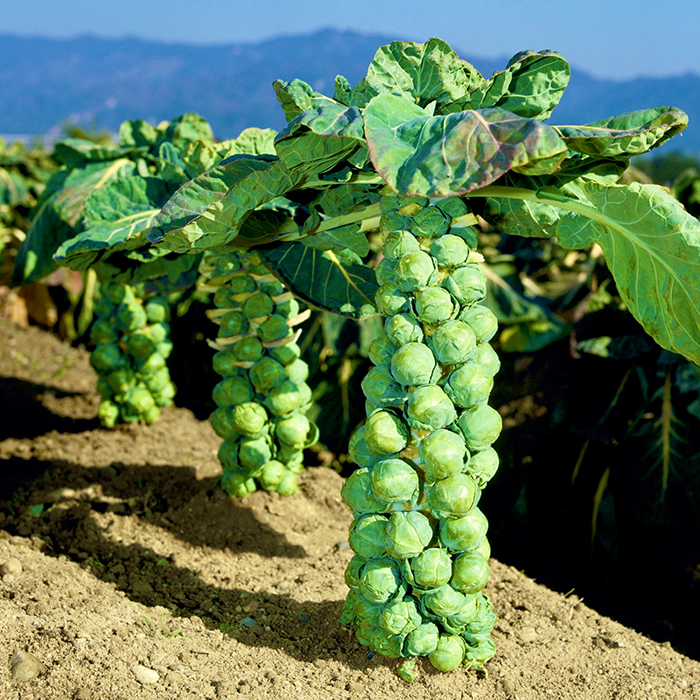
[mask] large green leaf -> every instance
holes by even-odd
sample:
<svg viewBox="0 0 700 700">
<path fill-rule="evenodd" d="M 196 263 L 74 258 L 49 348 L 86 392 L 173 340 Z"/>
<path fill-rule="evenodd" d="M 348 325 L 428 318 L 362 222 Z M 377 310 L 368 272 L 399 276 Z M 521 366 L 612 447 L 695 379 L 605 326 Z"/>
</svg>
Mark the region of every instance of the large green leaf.
<svg viewBox="0 0 700 700">
<path fill-rule="evenodd" d="M 211 127 L 205 119 L 196 113 L 185 113 L 171 121 L 166 128 L 164 138 L 167 141 L 171 141 L 176 148 L 183 150 L 190 142 L 201 140 L 212 143 L 214 139 Z"/>
<path fill-rule="evenodd" d="M 88 140 L 76 138 L 67 138 L 55 144 L 54 153 L 57 160 L 71 169 L 77 168 L 87 163 L 113 160 L 126 157 L 139 152 L 135 149 L 122 147 L 111 144 L 101 144 Z"/>
<path fill-rule="evenodd" d="M 392 95 L 379 95 L 372 100 L 364 112 L 366 137 L 373 166 L 393 190 L 402 194 L 435 197 L 463 194 L 491 183 L 506 172 L 515 169 L 538 175 L 540 164 L 543 172 L 552 172 L 564 158 L 567 150 L 565 144 L 552 128 L 532 119 L 525 119 L 499 109 L 460 112 L 431 118 L 419 107 L 404 98 Z"/>
<path fill-rule="evenodd" d="M 688 123 L 688 117 L 683 111 L 672 107 L 656 107 L 622 114 L 582 126 L 557 126 L 553 127 L 562 137 L 570 150 L 600 158 L 629 157 L 641 155 L 659 146 L 684 129 Z"/>
<path fill-rule="evenodd" d="M 505 70 L 497 73 L 471 92 L 467 97 L 445 106 L 444 110 L 452 112 L 470 109 L 479 109 L 495 107 L 506 110 L 523 117 L 542 120 L 548 118 L 567 87 L 570 77 L 570 67 L 566 60 L 556 52 L 550 51 L 533 52 L 526 51 L 515 55 L 509 62 Z"/>
<path fill-rule="evenodd" d="M 353 318 L 361 316 L 361 307 L 373 304 L 374 295 L 378 287 L 374 270 L 367 266 L 358 262 L 348 261 L 330 251 L 323 252 L 300 242 L 290 243 L 259 251 L 265 263 L 293 292 L 298 297 L 303 299 L 312 306 Z"/>
<path fill-rule="evenodd" d="M 131 259 L 122 251 L 97 262 L 94 267 L 100 280 L 110 280 L 122 283 L 136 283 L 153 280 L 159 278 L 167 278 L 174 287 L 181 283 L 181 277 L 196 269 L 201 259 L 201 255 L 192 254 L 186 255 L 169 255 L 156 258 L 150 262 L 144 262 Z"/>
<path fill-rule="evenodd" d="M 600 245 L 621 297 L 633 315 L 650 335 L 663 347 L 681 354 L 696 363 L 700 363 L 700 222 L 692 216 L 661 186 L 633 183 L 628 186 L 608 186 L 593 182 L 581 182 L 579 188 L 589 203 L 546 192 L 494 186 L 486 188 L 476 196 L 494 196 L 532 201 L 558 208 L 561 212 L 551 231 L 564 248 L 585 249 L 596 243 Z"/>
<path fill-rule="evenodd" d="M 313 107 L 292 120 L 286 129 L 279 133 L 275 141 L 275 148 L 281 160 L 289 170 L 301 174 L 316 174 L 326 172 L 347 159 L 364 144 L 363 120 L 359 110 L 354 107 L 348 107 L 329 100 L 326 103 Z"/>
<path fill-rule="evenodd" d="M 280 160 L 270 156 L 257 156 L 235 155 L 184 185 L 170 198 L 155 221 L 149 240 L 165 250 L 181 253 L 204 250 L 233 242 L 246 220 L 255 209 L 295 188 L 304 179 L 297 174 L 290 172 Z M 263 236 L 265 231 L 257 230 Z"/>
<path fill-rule="evenodd" d="M 280 80 L 275 81 L 273 84 L 278 101 L 282 107 L 288 122 L 290 122 L 305 112 L 318 106 L 334 102 L 329 98 L 314 90 L 305 82 L 296 78 L 288 83 Z"/>
<path fill-rule="evenodd" d="M 73 236 L 80 225 L 87 199 L 92 193 L 119 178 L 132 175 L 136 169 L 134 163 L 126 159 L 119 159 L 111 161 L 89 163 L 83 167 L 70 171 L 60 171 L 53 176 L 47 187 L 47 191 L 52 193 L 44 199 L 25 239 L 19 249 L 13 270 L 12 285 L 28 284 L 49 274 L 58 267 L 53 256 L 61 244 Z"/>
</svg>

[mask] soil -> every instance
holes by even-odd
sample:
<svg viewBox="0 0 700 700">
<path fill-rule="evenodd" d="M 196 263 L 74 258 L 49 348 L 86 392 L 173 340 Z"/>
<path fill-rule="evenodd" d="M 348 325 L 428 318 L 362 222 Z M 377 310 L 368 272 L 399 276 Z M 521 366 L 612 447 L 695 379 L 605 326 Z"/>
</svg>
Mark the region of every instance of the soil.
<svg viewBox="0 0 700 700">
<path fill-rule="evenodd" d="M 93 375 L 86 351 L 69 347 L 43 331 L 0 321 L 0 461 L 0 697 L 10 700 L 170 699 L 353 699 L 528 700 L 583 698 L 590 700 L 650 700 L 700 698 L 700 663 L 593 611 L 575 595 L 556 594 L 506 564 L 494 560 L 487 591 L 500 618 L 493 633 L 499 648 L 486 673 L 462 670 L 443 675 L 425 664 L 420 679 L 408 686 L 394 674 L 397 661 L 369 655 L 337 622 L 346 590 L 342 573 L 352 554 L 346 541 L 351 514 L 340 498 L 341 476 L 326 467 L 307 468 L 301 492 L 289 498 L 258 491 L 240 502 L 229 499 L 217 486 L 219 440 L 208 425 L 183 408 L 165 409 L 162 420 L 153 426 L 129 425 L 110 431 L 98 427 Z"/>
</svg>

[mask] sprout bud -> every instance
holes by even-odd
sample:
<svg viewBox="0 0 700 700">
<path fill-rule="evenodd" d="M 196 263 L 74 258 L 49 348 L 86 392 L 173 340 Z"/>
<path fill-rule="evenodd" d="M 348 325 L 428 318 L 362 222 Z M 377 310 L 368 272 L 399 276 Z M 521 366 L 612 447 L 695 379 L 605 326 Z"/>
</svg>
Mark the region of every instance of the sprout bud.
<svg viewBox="0 0 700 700">
<path fill-rule="evenodd" d="M 276 492 L 283 496 L 293 495 L 298 490 L 298 478 L 296 473 L 289 469 L 285 469 L 282 478 L 275 488 Z"/>
<path fill-rule="evenodd" d="M 379 287 L 375 294 L 375 303 L 378 310 L 382 315 L 388 316 L 408 311 L 411 309 L 410 298 L 407 294 L 399 290 L 398 286 L 393 282 L 386 282 Z"/>
<path fill-rule="evenodd" d="M 404 585 L 397 565 L 391 558 L 380 557 L 368 560 L 359 573 L 359 589 L 367 600 L 377 603 L 385 603 L 397 593 Z"/>
<path fill-rule="evenodd" d="M 453 371 L 448 378 L 448 382 L 445 388 L 447 393 L 457 406 L 468 408 L 487 402 L 494 383 L 493 376 L 480 365 L 474 362 L 467 362 Z"/>
<path fill-rule="evenodd" d="M 123 356 L 119 346 L 115 343 L 99 344 L 91 354 L 90 359 L 90 363 L 97 372 L 103 374 L 128 365 L 128 360 Z"/>
<path fill-rule="evenodd" d="M 439 429 L 422 439 L 419 444 L 419 451 L 423 468 L 431 479 L 443 479 L 458 473 L 464 470 L 467 453 L 465 442 L 461 435 L 443 429 Z"/>
<path fill-rule="evenodd" d="M 408 444 L 408 429 L 401 418 L 394 413 L 387 410 L 379 410 L 369 416 L 364 427 L 364 440 L 369 451 L 378 455 L 390 455 L 403 449 Z"/>
<path fill-rule="evenodd" d="M 488 482 L 495 474 L 499 465 L 499 459 L 498 455 L 494 449 L 490 447 L 477 453 L 473 454 L 470 461 L 466 472 L 473 478 L 480 489 L 483 489 Z"/>
<path fill-rule="evenodd" d="M 405 386 L 417 386 L 429 384 L 436 379 L 436 375 L 439 370 L 434 356 L 430 348 L 420 342 L 409 342 L 396 350 L 391 360 L 391 373 L 397 382 Z"/>
<path fill-rule="evenodd" d="M 386 528 L 386 546 L 388 554 L 397 559 L 406 559 L 418 556 L 431 541 L 433 537 L 433 530 L 427 517 L 418 511 L 402 512 L 392 514 Z"/>
<path fill-rule="evenodd" d="M 358 588 L 360 580 L 360 570 L 367 561 L 365 558 L 355 554 L 346 567 L 345 576 L 345 581 L 349 588 Z"/>
<path fill-rule="evenodd" d="M 252 383 L 257 391 L 264 394 L 268 392 L 269 390 L 282 384 L 286 379 L 285 369 L 280 363 L 270 357 L 264 356 L 253 365 L 249 372 L 249 376 Z"/>
<path fill-rule="evenodd" d="M 281 481 L 285 474 L 286 470 L 284 465 L 280 462 L 276 460 L 271 460 L 264 464 L 264 465 L 258 477 L 257 477 L 264 489 L 269 491 L 275 489 Z"/>
<path fill-rule="evenodd" d="M 467 358 L 476 348 L 476 338 L 471 328 L 465 323 L 459 320 L 451 320 L 439 327 L 430 339 L 430 344 L 439 362 L 449 365 L 459 364 L 465 362 Z"/>
<path fill-rule="evenodd" d="M 119 407 L 111 401 L 106 400 L 101 402 L 99 406 L 97 415 L 101 423 L 104 427 L 111 428 L 115 425 L 119 418 Z"/>
<path fill-rule="evenodd" d="M 264 317 L 270 315 L 274 309 L 274 303 L 268 294 L 261 292 L 257 292 L 246 299 L 242 306 L 242 311 L 248 319 Z"/>
<path fill-rule="evenodd" d="M 217 352 L 213 358 L 213 368 L 216 373 L 223 377 L 231 377 L 236 376 L 240 373 L 240 369 L 236 364 L 238 360 L 233 350 L 228 349 Z"/>
<path fill-rule="evenodd" d="M 451 269 L 465 262 L 468 257 L 470 252 L 469 248 L 464 240 L 458 236 L 451 234 L 447 234 L 433 241 L 430 251 L 437 263 L 442 268 L 446 268 Z"/>
<path fill-rule="evenodd" d="M 305 404 L 305 396 L 300 389 L 300 387 L 287 380 L 285 380 L 278 386 L 270 390 L 265 398 L 264 403 L 267 408 L 276 416 L 284 416 L 300 408 Z M 302 387 L 307 385 L 301 385 Z"/>
<path fill-rule="evenodd" d="M 230 408 L 231 414 L 231 422 L 236 431 L 242 435 L 248 437 L 256 437 L 263 431 L 267 424 L 268 420 L 268 415 L 264 407 L 255 401 L 235 405 Z"/>
<path fill-rule="evenodd" d="M 234 354 L 237 360 L 243 362 L 254 362 L 261 358 L 263 353 L 263 347 L 261 341 L 256 337 L 252 336 L 248 337 L 242 338 L 235 343 L 232 348 Z"/>
<path fill-rule="evenodd" d="M 280 363 L 286 366 L 294 362 L 299 358 L 301 353 L 298 344 L 291 342 L 284 345 L 270 349 L 269 354 Z"/>
<path fill-rule="evenodd" d="M 411 225 L 411 231 L 415 236 L 420 237 L 438 238 L 448 232 L 449 224 L 445 216 L 437 207 L 431 206 L 423 209 L 414 215 Z"/>
<path fill-rule="evenodd" d="M 386 604 L 380 615 L 380 624 L 383 629 L 393 635 L 406 635 L 420 626 L 422 619 L 414 600 L 410 598 L 405 598 L 402 600 L 394 600 Z"/>
<path fill-rule="evenodd" d="M 370 451 L 366 444 L 364 436 L 365 432 L 365 427 L 363 426 L 354 432 L 350 439 L 348 449 L 348 455 L 352 461 L 362 467 L 368 467 L 372 466 L 382 458 L 376 454 Z"/>
<path fill-rule="evenodd" d="M 126 349 L 129 354 L 137 358 L 144 359 L 154 352 L 157 344 L 153 339 L 148 329 L 144 329 L 133 333 L 126 339 Z"/>
<path fill-rule="evenodd" d="M 448 218 L 453 219 L 466 215 L 469 212 L 465 202 L 458 197 L 447 197 L 438 200 L 434 200 L 434 205 L 442 211 Z"/>
<path fill-rule="evenodd" d="M 427 592 L 421 596 L 421 607 L 425 610 L 427 614 L 439 618 L 449 617 L 458 613 L 468 600 L 463 594 L 457 591 L 448 584 L 444 584 L 438 588 Z"/>
<path fill-rule="evenodd" d="M 398 314 L 388 318 L 385 323 L 385 332 L 393 344 L 400 346 L 410 342 L 416 342 L 420 343 L 424 337 L 424 333 L 420 324 L 411 314 Z"/>
<path fill-rule="evenodd" d="M 394 282 L 396 278 L 396 263 L 388 258 L 384 257 L 379 263 L 376 268 L 375 272 L 377 284 L 381 285 L 388 282 Z"/>
<path fill-rule="evenodd" d="M 268 440 L 264 437 L 244 439 L 240 441 L 238 449 L 238 459 L 241 465 L 250 472 L 260 469 L 267 462 L 271 459 L 272 455 Z"/>
<path fill-rule="evenodd" d="M 495 315 L 489 308 L 478 304 L 476 304 L 465 310 L 460 314 L 460 320 L 467 322 L 474 332 L 478 343 L 485 343 L 492 339 L 498 328 L 498 321 Z"/>
<path fill-rule="evenodd" d="M 255 480 L 244 473 L 237 472 L 234 472 L 223 475 L 220 482 L 222 489 L 228 493 L 232 497 L 242 498 L 256 490 Z"/>
<path fill-rule="evenodd" d="M 388 520 L 384 516 L 377 514 L 370 514 L 364 516 L 359 519 L 354 521 L 350 528 L 349 543 L 354 552 L 366 558 L 380 557 L 385 554 L 387 546 L 387 539 L 386 535 Z"/>
<path fill-rule="evenodd" d="M 383 254 L 390 260 L 395 261 L 399 260 L 402 256 L 410 252 L 417 251 L 421 248 L 416 238 L 408 230 L 395 230 L 389 232 L 386 237 L 383 244 Z"/>
<path fill-rule="evenodd" d="M 223 380 L 216 385 L 211 395 L 218 407 L 223 407 L 252 401 L 255 393 L 251 384 L 246 378 L 240 377 L 231 377 Z"/>
<path fill-rule="evenodd" d="M 465 410 L 460 416 L 457 423 L 464 436 L 468 449 L 472 452 L 477 452 L 486 449 L 498 438 L 502 428 L 502 419 L 496 410 L 485 404 Z"/>
<path fill-rule="evenodd" d="M 254 279 L 248 274 L 234 276 L 228 284 L 232 295 L 245 294 L 253 294 L 257 289 L 257 285 Z"/>
<path fill-rule="evenodd" d="M 362 381 L 361 385 L 364 393 L 368 400 L 377 406 L 389 406 L 400 407 L 406 398 L 406 392 L 394 379 L 390 374 L 388 366 L 383 365 L 371 368 Z"/>
<path fill-rule="evenodd" d="M 301 384 L 307 380 L 309 373 L 309 369 L 307 364 L 304 360 L 298 359 L 286 365 L 284 372 L 288 379 L 295 384 Z"/>
<path fill-rule="evenodd" d="M 436 625 L 431 622 L 425 622 L 409 633 L 404 644 L 404 654 L 407 656 L 426 656 L 432 653 L 437 647 L 439 639 L 439 631 Z"/>
<path fill-rule="evenodd" d="M 453 567 L 453 574 L 451 582 L 452 587 L 466 594 L 474 594 L 484 588 L 488 580 L 489 574 L 489 568 L 488 561 L 480 554 L 476 552 L 468 552 L 458 556 L 455 560 Z"/>
<path fill-rule="evenodd" d="M 449 582 L 452 575 L 452 563 L 451 558 L 445 550 L 439 547 L 432 547 L 421 552 L 416 558 L 411 561 L 411 569 L 415 584 L 419 588 L 426 590 L 437 588 Z"/>
<path fill-rule="evenodd" d="M 440 523 L 439 539 L 448 550 L 455 552 L 469 551 L 478 548 L 485 540 L 488 524 L 487 517 L 475 506 L 463 517 L 456 519 L 445 520 Z"/>
<path fill-rule="evenodd" d="M 284 316 L 278 313 L 271 314 L 258 328 L 257 332 L 262 341 L 266 343 L 274 342 L 281 340 L 289 335 L 290 329 Z"/>
<path fill-rule="evenodd" d="M 419 481 L 417 472 L 405 461 L 398 459 L 386 459 L 379 462 L 372 468 L 371 473 L 372 488 L 378 499 L 390 502 L 409 502 L 413 503 L 417 500 L 419 489 Z"/>
<path fill-rule="evenodd" d="M 311 424 L 307 417 L 302 414 L 292 414 L 291 416 L 278 420 L 275 425 L 275 435 L 280 442 L 297 450 L 301 450 L 306 446 L 308 437 L 311 430 Z"/>
<path fill-rule="evenodd" d="M 469 305 L 484 299 L 486 295 L 487 283 L 486 275 L 478 264 L 467 264 L 453 270 L 450 275 L 443 280 L 442 285 L 460 304 Z"/>
<path fill-rule="evenodd" d="M 118 339 L 118 335 L 111 321 L 104 318 L 100 318 L 92 326 L 90 332 L 90 338 L 93 343 L 100 344 L 115 343 Z"/>
<path fill-rule="evenodd" d="M 396 350 L 396 346 L 392 342 L 386 335 L 381 335 L 373 340 L 370 345 L 368 353 L 369 359 L 376 365 L 390 364 L 392 356 Z"/>
<path fill-rule="evenodd" d="M 400 258 L 396 264 L 395 274 L 397 287 L 405 292 L 412 292 L 421 290 L 433 282 L 436 276 L 436 268 L 435 263 L 431 255 L 421 250 L 406 253 Z"/>
<path fill-rule="evenodd" d="M 233 337 L 241 335 L 247 332 L 248 328 L 248 322 L 245 316 L 241 313 L 237 311 L 231 311 L 220 317 L 219 337 Z"/>
<path fill-rule="evenodd" d="M 162 297 L 155 297 L 145 304 L 145 309 L 149 323 L 160 323 L 170 321 L 170 306 L 166 298 Z"/>
<path fill-rule="evenodd" d="M 468 513 L 475 504 L 480 494 L 473 479 L 469 475 L 460 473 L 440 480 L 426 488 L 429 506 L 432 514 L 437 518 L 441 520 L 460 518 Z"/>
<path fill-rule="evenodd" d="M 489 343 L 479 343 L 477 347 L 472 359 L 483 367 L 493 376 L 498 372 L 501 366 L 501 363 L 497 353 Z"/>
<path fill-rule="evenodd" d="M 128 303 L 121 303 L 117 309 L 116 318 L 116 325 L 118 329 L 126 332 L 135 330 L 147 324 L 147 318 L 146 313 L 143 307 L 139 302 L 134 300 Z"/>
<path fill-rule="evenodd" d="M 105 297 L 114 305 L 126 304 L 132 301 L 135 297 L 133 288 L 130 286 L 117 283 L 103 283 L 101 286 L 101 290 Z"/>
<path fill-rule="evenodd" d="M 448 291 L 441 287 L 431 286 L 420 292 L 416 298 L 415 303 L 416 314 L 421 321 L 428 324 L 439 324 L 448 321 L 453 315 L 456 309 L 452 298 Z"/>
<path fill-rule="evenodd" d="M 360 515 L 372 513 L 384 513 L 388 508 L 388 504 L 384 501 L 379 500 L 372 489 L 371 469 L 367 467 L 361 467 L 353 472 L 345 481 L 341 490 L 341 496 L 354 513 Z"/>
<path fill-rule="evenodd" d="M 409 395 L 408 404 L 406 414 L 409 423 L 414 429 L 436 430 L 451 424 L 456 420 L 457 416 L 453 403 L 444 391 L 437 385 L 418 386 Z"/>
</svg>

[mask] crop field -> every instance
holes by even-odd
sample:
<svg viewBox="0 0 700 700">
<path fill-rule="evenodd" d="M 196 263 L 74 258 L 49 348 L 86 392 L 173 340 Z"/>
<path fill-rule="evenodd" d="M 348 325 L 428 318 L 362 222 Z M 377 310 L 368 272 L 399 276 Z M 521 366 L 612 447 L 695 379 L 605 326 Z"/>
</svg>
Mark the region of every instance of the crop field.
<svg viewBox="0 0 700 700">
<path fill-rule="evenodd" d="M 205 117 L 189 112 L 155 125 L 140 119 L 123 122 L 116 137 L 73 129 L 51 148 L 0 141 L 0 398 L 8 409 L 0 423 L 0 647 L 8 662 L 0 673 L 4 696 L 11 698 L 377 698 L 630 699 L 700 698 L 700 538 L 700 174 L 693 159 L 647 156 L 684 130 L 688 115 L 673 106 L 652 107 L 577 126 L 559 124 L 550 116 L 569 83 L 570 65 L 555 51 L 522 51 L 488 79 L 438 39 L 381 46 L 359 84 L 338 76 L 331 96 L 296 78 L 273 86 L 288 126 L 279 132 L 251 125 L 231 140 L 217 139 Z"/>
</svg>

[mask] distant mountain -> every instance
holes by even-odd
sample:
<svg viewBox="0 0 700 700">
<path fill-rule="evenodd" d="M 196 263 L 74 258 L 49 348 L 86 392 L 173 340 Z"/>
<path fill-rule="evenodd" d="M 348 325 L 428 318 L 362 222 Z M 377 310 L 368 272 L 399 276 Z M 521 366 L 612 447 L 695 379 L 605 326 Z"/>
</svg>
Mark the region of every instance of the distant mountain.
<svg viewBox="0 0 700 700">
<path fill-rule="evenodd" d="M 125 119 L 141 118 L 155 122 L 171 118 L 186 111 L 195 111 L 207 118 L 220 138 L 231 138 L 250 125 L 280 129 L 285 123 L 271 86 L 275 79 L 301 78 L 323 93 L 332 94 L 335 75 L 343 74 L 354 84 L 362 78 L 377 48 L 397 38 L 328 29 L 310 35 L 281 37 L 254 44 L 203 46 L 159 43 L 137 39 L 106 39 L 87 36 L 69 40 L 61 40 L 0 35 L 0 134 L 46 134 L 66 120 L 113 130 Z M 673 142 L 676 148 L 700 153 L 700 76 L 690 74 L 668 78 L 644 78 L 622 81 L 600 80 L 574 68 L 569 88 L 553 115 L 553 123 L 571 124 L 588 122 L 623 112 L 658 105 L 675 105 L 689 113 L 691 126 Z M 508 60 L 482 59 L 459 53 L 487 76 L 503 68 Z"/>
</svg>

